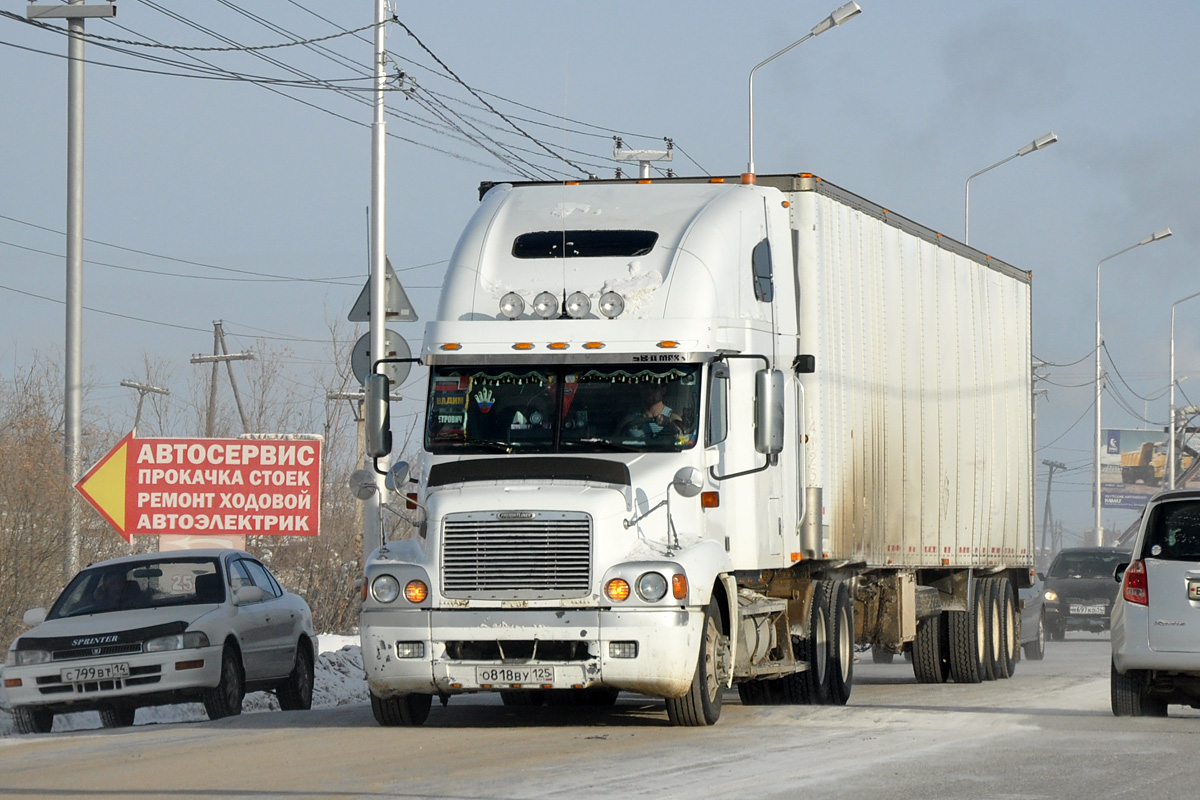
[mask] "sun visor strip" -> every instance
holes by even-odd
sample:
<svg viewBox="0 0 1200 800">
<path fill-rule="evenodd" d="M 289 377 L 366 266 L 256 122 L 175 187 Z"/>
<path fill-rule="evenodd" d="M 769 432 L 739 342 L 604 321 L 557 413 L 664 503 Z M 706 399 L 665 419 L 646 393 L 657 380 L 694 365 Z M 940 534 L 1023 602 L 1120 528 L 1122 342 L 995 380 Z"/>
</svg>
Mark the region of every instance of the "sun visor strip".
<svg viewBox="0 0 1200 800">
<path fill-rule="evenodd" d="M 625 464 L 609 460 L 557 457 L 535 458 L 504 458 L 467 460 L 433 465 L 430 469 L 428 484 L 430 488 L 446 485 L 476 481 L 567 480 L 588 481 L 627 486 L 631 485 L 630 472 Z"/>
</svg>

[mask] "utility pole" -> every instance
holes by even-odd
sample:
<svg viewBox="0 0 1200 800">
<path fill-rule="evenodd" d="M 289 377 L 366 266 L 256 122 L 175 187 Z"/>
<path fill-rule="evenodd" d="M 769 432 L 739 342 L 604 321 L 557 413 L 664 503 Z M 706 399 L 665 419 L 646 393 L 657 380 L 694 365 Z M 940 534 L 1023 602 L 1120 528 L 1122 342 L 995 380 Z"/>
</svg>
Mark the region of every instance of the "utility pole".
<svg viewBox="0 0 1200 800">
<path fill-rule="evenodd" d="M 248 421 L 240 397 L 231 362 L 237 360 L 254 360 L 254 354 L 250 351 L 229 354 L 223 331 L 223 320 L 213 321 L 214 329 L 213 356 L 198 354 L 191 356 L 190 363 L 195 364 L 212 363 L 212 374 L 210 379 L 209 398 L 206 414 L 205 437 L 210 438 L 214 437 L 217 382 L 219 366 L 222 361 L 226 364 L 233 393 L 243 428 L 243 433 L 250 433 Z"/>
<path fill-rule="evenodd" d="M 27 20 L 67 19 L 68 31 L 67 173 L 66 250 L 66 317 L 64 422 L 64 460 L 66 476 L 72 488 L 81 477 L 82 329 L 84 122 L 84 19 L 90 17 L 115 17 L 115 5 L 85 6 L 82 0 L 69 0 L 67 5 L 27 5 Z M 67 514 L 67 544 L 63 569 L 69 578 L 76 572 L 79 554 L 80 503 L 77 493 L 69 490 Z"/>
<path fill-rule="evenodd" d="M 371 220 L 369 350 L 375 359 L 385 352 L 386 310 L 386 141 L 385 115 L 386 69 L 386 32 L 388 0 L 375 0 L 374 61 L 374 117 L 372 130 Z M 374 475 L 376 491 L 364 501 L 362 546 L 364 562 L 367 556 L 382 543 L 382 504 L 386 488 L 383 477 L 375 467 L 375 461 L 364 456 L 361 464 Z M 386 472 L 390 463 L 390 456 L 384 456 L 381 467 Z"/>
<path fill-rule="evenodd" d="M 149 384 L 138 383 L 132 380 L 122 380 L 119 384 L 123 387 L 135 389 L 139 392 L 139 396 L 137 405 L 133 429 L 135 436 L 140 420 L 143 404 L 146 394 L 151 393 L 162 395 L 170 395 L 169 389 L 159 387 Z"/>
<path fill-rule="evenodd" d="M 1051 500 L 1051 492 L 1053 476 L 1056 470 L 1062 471 L 1067 469 L 1065 464 L 1061 462 L 1046 460 L 1041 463 L 1049 468 L 1049 472 L 1047 484 L 1045 507 L 1042 531 L 1041 545 L 1039 554 L 1047 552 L 1047 535 L 1050 529 L 1052 523 Z"/>
</svg>

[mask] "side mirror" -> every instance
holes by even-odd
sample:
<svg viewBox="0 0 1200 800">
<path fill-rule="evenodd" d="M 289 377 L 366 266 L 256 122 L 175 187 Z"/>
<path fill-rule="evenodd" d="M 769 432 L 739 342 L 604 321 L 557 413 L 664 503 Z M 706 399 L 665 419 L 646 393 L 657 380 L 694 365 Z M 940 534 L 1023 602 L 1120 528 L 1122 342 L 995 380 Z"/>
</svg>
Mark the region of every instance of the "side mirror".
<svg viewBox="0 0 1200 800">
<path fill-rule="evenodd" d="M 1121 582 L 1126 571 L 1129 566 L 1129 562 L 1117 564 L 1114 570 L 1114 580 L 1119 583 Z"/>
<path fill-rule="evenodd" d="M 45 621 L 47 614 L 47 609 L 43 607 L 36 607 L 27 610 L 24 614 L 22 620 L 24 625 L 28 627 L 35 627 Z"/>
<path fill-rule="evenodd" d="M 682 497 L 689 498 L 697 496 L 703 488 L 703 475 L 697 468 L 689 466 L 682 468 L 675 473 L 671 485 Z"/>
<path fill-rule="evenodd" d="M 235 591 L 233 596 L 234 604 L 239 606 L 242 605 L 255 603 L 263 601 L 264 593 L 263 589 L 255 585 L 241 586 Z"/>
<path fill-rule="evenodd" d="M 392 438 L 390 426 L 390 381 L 386 375 L 375 373 L 367 375 L 364 383 L 365 397 L 364 405 L 367 455 L 373 458 L 387 457 L 392 451 Z"/>
<path fill-rule="evenodd" d="M 784 380 L 782 371 L 778 370 L 760 369 L 755 374 L 756 393 L 755 400 L 755 445 L 757 452 L 769 455 L 776 455 L 782 451 L 784 440 Z"/>
<path fill-rule="evenodd" d="M 385 485 L 388 490 L 392 492 L 402 492 L 404 484 L 408 481 L 410 473 L 410 467 L 408 463 L 404 461 L 399 461 L 392 466 L 385 477 Z"/>
</svg>

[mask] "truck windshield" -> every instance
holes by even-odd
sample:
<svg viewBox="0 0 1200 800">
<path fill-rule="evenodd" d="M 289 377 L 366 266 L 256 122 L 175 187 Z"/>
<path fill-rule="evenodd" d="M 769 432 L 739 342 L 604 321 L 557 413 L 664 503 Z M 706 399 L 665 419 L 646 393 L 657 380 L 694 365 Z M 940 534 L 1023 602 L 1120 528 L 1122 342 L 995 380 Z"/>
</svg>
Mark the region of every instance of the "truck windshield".
<svg viewBox="0 0 1200 800">
<path fill-rule="evenodd" d="M 699 364 L 648 366 L 637 364 L 516 366 L 438 367 L 432 371 L 427 409 L 425 447 L 435 453 L 532 452 L 669 452 L 691 448 L 696 443 L 700 402 Z"/>
</svg>

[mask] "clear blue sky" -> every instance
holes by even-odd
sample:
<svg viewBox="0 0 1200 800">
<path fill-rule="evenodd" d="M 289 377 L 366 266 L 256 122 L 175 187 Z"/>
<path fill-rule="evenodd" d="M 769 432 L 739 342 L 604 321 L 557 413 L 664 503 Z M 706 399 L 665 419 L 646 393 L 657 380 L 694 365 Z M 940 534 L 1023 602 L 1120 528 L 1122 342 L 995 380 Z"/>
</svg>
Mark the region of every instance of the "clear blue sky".
<svg viewBox="0 0 1200 800">
<path fill-rule="evenodd" d="M 1196 221 L 1200 216 L 1200 95 L 1190 83 L 1199 71 L 1200 5 L 1186 0 L 1144 4 L 1111 1 L 1005 2 L 861 0 L 863 14 L 765 66 L 756 79 L 756 164 L 760 173 L 810 171 L 938 230 L 962 238 L 964 179 L 1050 130 L 1061 142 L 972 181 L 971 244 L 1035 273 L 1034 353 L 1052 366 L 1039 409 L 1037 521 L 1041 522 L 1046 458 L 1073 468 L 1055 477 L 1054 508 L 1072 537 L 1091 525 L 1092 375 L 1096 262 L 1167 225 L 1175 237 L 1123 255 L 1103 266 L 1102 322 L 1125 402 L 1105 398 L 1105 427 L 1165 425 L 1170 303 L 1200 289 Z M 292 391 L 320 399 L 327 387 L 313 373 L 328 355 L 329 324 L 341 325 L 366 276 L 371 107 L 329 87 L 366 87 L 372 49 L 368 32 L 313 45 L 247 52 L 198 52 L 109 44 L 162 63 L 88 43 L 86 237 L 195 264 L 87 244 L 84 359 L 95 402 L 112 419 L 133 418 L 135 395 L 118 381 L 144 377 L 146 358 L 172 364 L 172 389 L 182 396 L 200 376 L 187 358 L 212 349 L 211 320 L 224 319 L 233 350 L 254 347 L 259 335 L 288 348 Z M 590 171 L 611 175 L 611 134 L 624 131 L 633 147 L 653 148 L 671 136 L 683 151 L 672 165 L 680 174 L 741 173 L 746 161 L 746 79 L 751 66 L 808 32 L 838 1 L 612 3 L 484 2 L 398 3 L 397 15 L 443 64 L 541 143 L 522 137 L 461 86 L 400 25 L 389 25 L 389 51 L 420 87 L 413 99 L 391 93 L 389 122 L 387 248 L 423 321 L 397 327 L 416 347 L 459 230 L 476 206 L 478 182 L 521 176 L 521 170 L 578 178 L 578 172 L 541 145 Z M 40 357 L 62 359 L 64 262 L 62 238 L 65 223 L 66 38 L 0 16 L 0 377 Z M 190 47 L 251 46 L 322 37 L 371 23 L 374 3 L 277 2 L 268 5 L 198 0 L 184 5 L 122 0 L 116 21 L 89 20 L 88 34 Z M 1200 304 L 1181 306 L 1176 338 L 1178 374 L 1200 373 Z M 497 154 L 446 128 L 446 110 L 471 139 L 492 135 L 517 156 Z M 207 79 L 196 70 L 296 81 L 304 86 Z M 23 18 L 26 4 L 8 1 L 0 9 Z M 1181 385 L 1200 404 L 1200 381 Z M 1117 511 L 1105 521 L 1125 525 L 1131 514 Z M 305 281 L 247 281 L 266 274 Z M 516 156 L 536 166 L 510 166 Z"/>
</svg>

